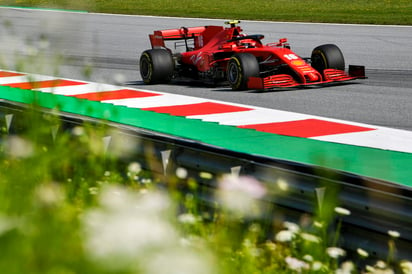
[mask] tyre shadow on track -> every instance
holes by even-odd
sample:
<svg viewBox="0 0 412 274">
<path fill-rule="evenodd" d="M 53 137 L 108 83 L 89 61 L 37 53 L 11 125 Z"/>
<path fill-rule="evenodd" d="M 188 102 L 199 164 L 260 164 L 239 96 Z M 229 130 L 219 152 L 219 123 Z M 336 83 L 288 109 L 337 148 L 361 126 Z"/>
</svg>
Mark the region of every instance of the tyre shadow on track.
<svg viewBox="0 0 412 274">
<path fill-rule="evenodd" d="M 166 85 L 181 86 L 186 88 L 199 89 L 209 88 L 211 92 L 226 92 L 255 94 L 270 93 L 281 93 L 285 92 L 298 91 L 318 89 L 326 89 L 329 87 L 339 86 L 354 85 L 358 85 L 363 83 L 361 82 L 348 82 L 330 83 L 321 85 L 307 86 L 290 87 L 280 88 L 276 88 L 261 90 L 252 90 L 234 91 L 227 85 L 223 84 L 206 83 L 198 81 L 180 80 L 174 80 L 167 84 L 161 84 Z M 156 85 L 149 85 L 145 84 L 141 79 L 136 81 L 129 81 L 124 83 L 125 85 L 132 86 L 143 86 L 148 87 Z"/>
<path fill-rule="evenodd" d="M 350 85 L 354 85 L 363 84 L 359 82 L 337 82 L 335 83 L 331 83 L 319 85 L 307 86 L 288 87 L 280 88 L 276 88 L 261 90 L 248 90 L 245 92 L 252 93 L 273 93 L 281 92 L 302 91 L 307 90 L 322 89 L 326 89 L 330 87 L 343 86 Z"/>
<path fill-rule="evenodd" d="M 141 80 L 138 80 L 134 81 L 128 81 L 124 83 L 125 85 L 132 86 L 143 86 L 147 87 L 161 85 L 179 86 L 186 88 L 197 89 L 204 89 L 206 88 L 211 90 L 212 91 L 219 91 L 226 92 L 231 91 L 230 87 L 226 86 L 228 85 L 220 84 L 206 83 L 198 81 L 173 80 L 169 83 L 159 84 L 150 85 L 146 84 Z"/>
</svg>

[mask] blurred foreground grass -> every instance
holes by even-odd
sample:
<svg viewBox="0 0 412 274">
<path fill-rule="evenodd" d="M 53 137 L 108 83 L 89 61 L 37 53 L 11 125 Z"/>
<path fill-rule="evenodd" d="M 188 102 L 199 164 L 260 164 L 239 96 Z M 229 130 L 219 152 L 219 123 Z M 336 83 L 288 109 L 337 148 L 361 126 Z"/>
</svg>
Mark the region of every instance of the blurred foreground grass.
<svg viewBox="0 0 412 274">
<path fill-rule="evenodd" d="M 217 175 L 204 172 L 194 175 L 182 167 L 175 167 L 166 174 L 151 172 L 161 162 L 160 155 L 149 155 L 137 159 L 129 156 L 142 145 L 134 138 L 107 139 L 120 133 L 104 124 L 67 124 L 52 113 L 40 113 L 34 106 L 21 113 L 11 114 L 1 112 L 0 165 L 0 268 L 3 273 L 63 273 L 142 273 L 146 274 L 169 273 L 208 274 L 245 273 L 391 273 L 395 270 L 407 273 L 412 270 L 412 263 L 404 261 L 399 264 L 392 261 L 394 249 L 389 248 L 387 260 L 364 266 L 369 258 L 368 250 L 358 249 L 349 260 L 347 252 L 339 246 L 339 223 L 351 212 L 336 205 L 330 192 L 322 214 L 301 216 L 302 223 L 294 223 L 271 217 L 276 215 L 275 208 L 261 201 L 273 201 L 277 195 L 288 195 L 287 180 L 269 184 L 260 182 L 251 177 L 226 174 Z M 217 186 L 211 192 L 214 202 L 207 208 L 198 194 L 205 194 L 197 182 L 199 178 Z M 397 231 L 391 231 L 388 236 L 389 246 L 396 247 Z"/>
<path fill-rule="evenodd" d="M 80 10 L 92 12 L 130 14 L 187 17 L 196 17 L 253 20 L 315 22 L 346 23 L 412 25 L 412 2 L 408 0 L 397 0 L 374 1 L 364 0 L 357 1 L 341 0 L 295 0 L 291 1 L 285 0 L 255 0 L 252 5 L 250 1 L 242 0 L 238 1 L 230 0 L 221 1 L 217 0 L 154 0 L 150 1 L 142 0 L 107 1 L 101 0 L 87 1 L 77 0 L 73 1 L 61 0 L 29 0 L 9 1 L 1 1 L 2 5 Z"/>
<path fill-rule="evenodd" d="M 391 260 L 398 235 L 392 230 L 388 236 L 388 259 L 370 263 L 368 250 L 358 249 L 349 260 L 348 252 L 339 246 L 339 224 L 350 212 L 329 201 L 327 215 L 302 216 L 302 223 L 285 222 L 278 218 L 262 222 L 262 216 L 271 216 L 276 213 L 272 207 L 261 203 L 262 200 L 274 200 L 271 195 L 287 195 L 287 180 L 265 183 L 249 177 L 224 174 L 217 176 L 204 172 L 195 177 L 182 167 L 177 167 L 165 176 L 144 167 L 161 164 L 160 155 L 148 154 L 140 159 L 126 156 L 142 145 L 134 140 L 124 139 L 117 143 L 107 143 L 107 137 L 117 135 L 116 131 L 104 124 L 80 124 L 70 127 L 52 113 L 46 114 L 32 106 L 19 115 L 0 114 L 0 273 L 51 273 L 55 274 L 84 273 L 142 273 L 146 274 L 171 273 L 209 274 L 292 273 L 388 273 L 412 271 L 412 262 L 395 263 Z M 131 13 L 128 7 L 133 2 L 119 1 L 117 9 L 104 3 L 97 9 L 98 3 L 67 2 L 13 1 L 12 5 L 42 6 L 57 8 L 94 10 L 102 12 L 120 12 Z M 216 187 L 211 194 L 219 208 L 206 208 L 197 194 L 202 191 L 197 181 L 200 176 Z M 145 3 L 133 8 L 141 14 L 158 9 L 159 1 Z M 186 13 L 194 9 L 202 12 L 201 2 L 181 1 L 187 5 Z M 25 63 L 36 63 L 36 55 Z M 172 7 L 174 2 L 161 3 Z M 158 163 L 152 162 L 158 156 Z"/>
</svg>

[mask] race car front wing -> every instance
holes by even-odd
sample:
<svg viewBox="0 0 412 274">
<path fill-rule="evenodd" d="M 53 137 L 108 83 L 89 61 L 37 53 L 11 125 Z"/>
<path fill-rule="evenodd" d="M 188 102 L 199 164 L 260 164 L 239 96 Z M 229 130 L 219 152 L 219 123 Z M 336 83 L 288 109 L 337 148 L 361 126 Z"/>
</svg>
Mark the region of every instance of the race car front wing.
<svg viewBox="0 0 412 274">
<path fill-rule="evenodd" d="M 364 66 L 350 65 L 349 68 L 348 73 L 342 70 L 334 69 L 325 69 L 323 72 L 323 78 L 321 81 L 311 82 L 307 81 L 302 83 L 296 81 L 292 76 L 288 74 L 284 74 L 272 75 L 265 77 L 249 77 L 248 82 L 248 88 L 251 89 L 262 90 L 276 88 L 282 88 L 304 86 L 321 85 L 339 82 L 343 82 L 358 79 L 366 79 Z"/>
</svg>

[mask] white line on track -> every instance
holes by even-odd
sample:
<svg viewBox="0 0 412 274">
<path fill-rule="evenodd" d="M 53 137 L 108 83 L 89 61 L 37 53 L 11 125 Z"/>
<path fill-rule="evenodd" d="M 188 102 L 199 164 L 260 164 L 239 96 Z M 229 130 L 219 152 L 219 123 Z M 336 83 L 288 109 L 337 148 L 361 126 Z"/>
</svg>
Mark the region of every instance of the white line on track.
<svg viewBox="0 0 412 274">
<path fill-rule="evenodd" d="M 102 102 L 107 103 L 111 103 L 117 105 L 125 106 L 135 108 L 150 108 L 155 107 L 174 106 L 190 104 L 194 104 L 198 103 L 209 102 L 210 100 L 194 97 L 172 94 L 164 94 L 160 96 L 155 96 L 140 98 L 123 99 L 115 100 L 107 100 Z"/>
</svg>

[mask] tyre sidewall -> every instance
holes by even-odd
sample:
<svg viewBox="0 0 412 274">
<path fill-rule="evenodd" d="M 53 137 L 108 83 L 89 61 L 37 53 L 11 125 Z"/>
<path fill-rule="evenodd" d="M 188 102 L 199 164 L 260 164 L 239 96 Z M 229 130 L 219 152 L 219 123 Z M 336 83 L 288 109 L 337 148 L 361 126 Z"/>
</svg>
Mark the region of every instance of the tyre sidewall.
<svg viewBox="0 0 412 274">
<path fill-rule="evenodd" d="M 253 54 L 247 53 L 240 53 L 233 56 L 229 61 L 227 68 L 227 79 L 233 90 L 246 90 L 249 77 L 254 76 L 259 76 L 259 66 L 258 62 L 256 58 Z M 234 78 L 234 72 L 237 73 Z"/>
<path fill-rule="evenodd" d="M 311 58 L 313 67 L 320 72 L 326 69 L 334 69 L 345 70 L 345 63 L 343 55 L 340 49 L 336 45 L 332 44 L 327 44 L 316 47 L 314 50 L 313 49 Z"/>
<path fill-rule="evenodd" d="M 151 56 L 148 51 L 144 51 L 146 52 L 143 52 L 141 57 L 140 60 L 140 70 L 141 76 L 145 84 L 149 84 L 152 83 L 153 69 L 153 62 Z"/>
<path fill-rule="evenodd" d="M 152 49 L 146 51 L 142 53 L 140 60 L 140 73 L 144 83 L 149 84 L 168 83 L 171 79 L 173 75 L 174 71 L 174 61 L 171 53 L 164 49 Z"/>
</svg>

